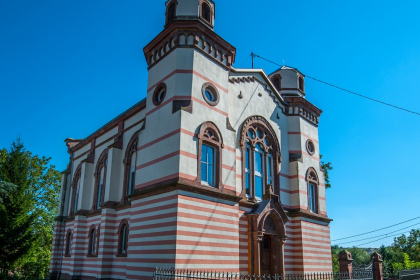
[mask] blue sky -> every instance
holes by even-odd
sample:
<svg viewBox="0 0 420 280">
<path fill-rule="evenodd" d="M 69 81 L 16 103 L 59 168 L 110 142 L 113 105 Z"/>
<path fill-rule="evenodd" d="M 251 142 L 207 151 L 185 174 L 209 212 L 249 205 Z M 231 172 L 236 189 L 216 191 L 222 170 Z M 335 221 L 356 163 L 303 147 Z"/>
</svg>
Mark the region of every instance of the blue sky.
<svg viewBox="0 0 420 280">
<path fill-rule="evenodd" d="M 83 138 L 146 96 L 148 69 L 141 49 L 164 28 L 164 0 L 145 1 L 133 0 L 118 1 L 104 0 L 75 1 L 51 0 L 0 0 L 0 114 L 1 124 L 0 147 L 8 147 L 19 135 L 32 153 L 53 157 L 52 163 L 64 171 L 68 161 L 64 138 Z M 380 100 L 415 111 L 420 111 L 420 93 L 418 85 L 420 70 L 420 26 L 418 14 L 420 2 L 414 0 L 396 1 L 332 1 L 287 1 L 283 0 L 241 1 L 216 1 L 215 31 L 238 49 L 235 67 L 251 67 L 249 53 L 254 52 L 271 60 L 298 68 L 303 73 Z M 306 83 L 307 99 L 323 110 L 319 130 L 322 155 L 335 166 L 330 178 L 334 187 L 327 191 L 328 215 L 335 220 L 331 224 L 332 240 L 377 229 L 420 216 L 419 204 L 420 117 L 380 105 L 307 79 Z M 418 223 L 420 219 L 393 228 L 357 238 L 372 237 Z M 254 65 L 270 73 L 278 67 L 257 59 Z M 392 237 L 363 246 L 374 247 L 392 244 Z M 350 246 L 366 243 L 362 241 L 345 244 Z"/>
</svg>

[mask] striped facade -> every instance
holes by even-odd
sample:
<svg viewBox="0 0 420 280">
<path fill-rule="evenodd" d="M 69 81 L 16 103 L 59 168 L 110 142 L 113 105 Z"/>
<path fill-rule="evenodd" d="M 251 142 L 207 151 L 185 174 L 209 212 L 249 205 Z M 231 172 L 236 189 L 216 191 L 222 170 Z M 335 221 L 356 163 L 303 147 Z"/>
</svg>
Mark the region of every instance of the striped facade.
<svg viewBox="0 0 420 280">
<path fill-rule="evenodd" d="M 166 2 L 168 15 L 170 10 L 180 16 L 165 25 L 165 29 L 143 49 L 149 68 L 147 97 L 84 139 L 66 139 L 70 159 L 68 167 L 63 174 L 59 212 L 54 230 L 50 271 L 52 279 L 151 279 L 156 267 L 173 267 L 179 269 L 251 273 L 286 273 L 331 272 L 330 234 L 324 178 L 320 165 L 318 130 L 320 110 L 307 101 L 303 81 L 304 76 L 297 69 L 284 67 L 269 75 L 260 69 L 237 69 L 233 67 L 236 49 L 213 32 L 213 18 L 202 18 L 201 5 L 207 5 L 210 10 L 215 8 L 213 1 L 178 0 L 175 11 L 172 0 Z M 204 162 L 203 147 L 211 147 L 214 154 L 212 163 Z M 206 89 L 211 89 L 215 102 L 208 99 Z M 258 154 L 262 157 L 260 170 L 257 165 Z M 197 6 L 197 15 L 193 14 L 192 4 Z M 182 20 L 187 14 L 190 20 Z M 262 184 L 257 184 L 260 177 Z"/>
</svg>

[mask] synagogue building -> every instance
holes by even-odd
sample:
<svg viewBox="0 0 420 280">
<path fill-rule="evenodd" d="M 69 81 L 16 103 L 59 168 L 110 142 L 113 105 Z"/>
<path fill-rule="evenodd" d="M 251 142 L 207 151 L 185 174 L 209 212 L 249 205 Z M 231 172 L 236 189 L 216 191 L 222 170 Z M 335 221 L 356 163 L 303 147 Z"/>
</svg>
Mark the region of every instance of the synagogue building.
<svg viewBox="0 0 420 280">
<path fill-rule="evenodd" d="M 239 69 L 234 67 L 236 48 L 214 32 L 216 6 L 212 0 L 171 0 L 166 2 L 164 29 L 143 49 L 148 68 L 147 97 L 113 119 L 84 139 L 66 139 L 70 161 L 67 170 L 63 173 L 59 211 L 55 226 L 50 275 L 56 279 L 151 279 L 156 267 L 259 274 L 323 272 L 331 272 L 330 231 L 327 213 L 324 177 L 320 163 L 318 132 L 321 110 L 307 100 L 312 94 L 305 86 L 305 75 L 295 68 L 284 66 L 269 75 L 261 69 Z"/>
</svg>

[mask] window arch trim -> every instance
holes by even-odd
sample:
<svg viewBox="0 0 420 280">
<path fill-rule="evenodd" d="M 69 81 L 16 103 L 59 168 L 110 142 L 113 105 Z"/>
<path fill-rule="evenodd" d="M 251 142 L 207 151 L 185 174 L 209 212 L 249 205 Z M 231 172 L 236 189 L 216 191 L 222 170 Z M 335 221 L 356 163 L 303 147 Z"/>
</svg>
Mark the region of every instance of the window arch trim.
<svg viewBox="0 0 420 280">
<path fill-rule="evenodd" d="M 249 129 L 255 126 L 259 127 L 266 131 L 272 146 L 272 164 L 271 171 L 273 172 L 272 177 L 273 182 L 272 183 L 274 194 L 280 196 L 280 181 L 278 176 L 281 160 L 281 150 L 277 135 L 268 121 L 263 116 L 252 116 L 245 120 L 242 126 L 240 144 L 242 155 L 242 191 L 241 195 L 243 198 L 247 198 L 246 189 L 246 163 L 247 163 L 246 159 L 247 147 L 252 151 L 256 144 L 261 142 L 258 141 L 247 143 L 247 136 Z M 249 168 L 251 170 L 249 183 L 250 185 L 250 199 L 255 202 L 256 201 L 254 175 L 253 176 L 255 161 L 254 156 L 254 152 L 250 152 L 250 158 L 248 159 L 251 164 Z M 265 165 L 264 177 L 268 176 L 266 159 L 269 154 L 269 148 L 265 145 L 264 156 L 265 154 L 263 161 Z M 265 185 L 261 188 L 265 191 Z"/>
<path fill-rule="evenodd" d="M 307 193 L 308 205 L 307 210 L 310 212 L 315 214 L 319 214 L 319 177 L 316 171 L 313 167 L 311 167 L 307 170 L 306 174 L 307 188 Z M 315 195 L 315 200 L 314 198 L 315 206 L 315 211 L 312 211 L 311 207 L 310 206 L 310 187 L 311 183 L 315 188 L 315 190 L 313 195 Z"/>
<path fill-rule="evenodd" d="M 204 122 L 200 127 L 199 132 L 197 137 L 199 141 L 198 142 L 197 170 L 197 183 L 202 185 L 201 171 L 201 165 L 202 151 L 203 145 L 209 146 L 215 149 L 215 161 L 214 166 L 215 164 L 214 173 L 215 171 L 214 178 L 215 182 L 214 187 L 220 190 L 224 189 L 221 178 L 222 172 L 222 149 L 224 148 L 223 139 L 219 129 L 214 123 L 210 122 Z M 206 136 L 206 131 L 211 131 L 215 137 L 210 138 Z"/>
<path fill-rule="evenodd" d="M 213 27 L 213 18 L 215 18 L 215 15 L 213 7 L 207 0 L 200 0 L 199 5 L 200 11 L 200 18 L 202 19 L 208 24 L 212 27 Z M 207 5 L 209 9 L 209 20 L 205 19 L 203 13 L 203 5 Z"/>
<path fill-rule="evenodd" d="M 282 78 L 279 74 L 275 74 L 272 78 L 271 81 L 275 89 L 279 92 L 281 91 L 282 85 Z M 277 89 L 275 82 L 277 78 L 279 82 L 279 86 Z"/>
<path fill-rule="evenodd" d="M 105 165 L 105 163 L 108 158 L 108 153 L 109 149 L 107 147 L 101 154 L 99 158 L 98 159 L 94 175 L 95 179 L 95 184 L 93 201 L 92 208 L 94 210 L 100 209 L 102 205 L 98 205 L 98 196 L 100 180 L 101 172 L 102 167 L 104 167 L 103 188 L 101 192 L 100 204 L 104 203 L 104 199 L 106 190 L 106 183 L 107 169 L 107 165 Z"/>
<path fill-rule="evenodd" d="M 70 229 L 68 229 L 66 233 L 65 246 L 65 251 L 64 256 L 67 257 L 71 257 L 71 249 L 73 237 L 72 230 Z"/>
<path fill-rule="evenodd" d="M 178 1 L 176 0 L 172 0 L 167 6 L 167 7 L 165 15 L 165 27 L 167 26 L 174 21 L 175 21 L 177 12 Z M 174 17 L 171 21 L 170 19 L 169 16 L 170 9 L 173 4 L 174 6 Z"/>
<path fill-rule="evenodd" d="M 97 228 L 95 225 L 91 225 L 91 226 L 88 232 L 88 251 L 87 256 L 90 257 L 96 257 L 98 256 L 99 242 L 99 235 L 100 231 L 99 230 L 99 225 Z M 94 240 L 92 240 L 92 233 L 94 233 Z M 93 253 L 92 250 L 92 246 L 94 246 L 93 249 Z"/>
<path fill-rule="evenodd" d="M 299 75 L 298 76 L 298 90 L 302 92 L 303 94 L 305 91 L 305 81 L 303 76 Z"/>
<path fill-rule="evenodd" d="M 73 178 L 72 185 L 72 191 L 70 205 L 70 209 L 69 214 L 70 216 L 74 216 L 76 214 L 77 210 L 78 209 L 74 209 L 75 200 L 76 198 L 77 188 L 78 184 L 81 179 L 82 163 L 80 163 L 76 169 L 75 174 Z M 80 192 L 79 195 L 80 197 Z"/>
<path fill-rule="evenodd" d="M 130 179 L 129 181 L 130 171 L 130 165 L 133 153 L 137 153 L 138 146 L 139 134 L 140 131 L 136 131 L 132 137 L 127 145 L 123 162 L 124 162 L 124 180 L 123 187 L 122 202 L 127 202 L 129 198 L 128 192 Z M 134 183 L 133 190 L 134 191 L 135 184 Z"/>
<path fill-rule="evenodd" d="M 118 233 L 118 245 L 117 249 L 118 251 L 116 256 L 119 257 L 127 257 L 128 244 L 129 238 L 129 224 L 127 220 L 125 219 L 123 219 L 120 224 L 118 230 L 117 235 Z M 125 231 L 126 238 L 125 243 L 125 251 L 124 253 L 122 249 L 123 243 L 123 233 L 122 231 L 125 225 L 126 229 L 126 233 Z"/>
</svg>

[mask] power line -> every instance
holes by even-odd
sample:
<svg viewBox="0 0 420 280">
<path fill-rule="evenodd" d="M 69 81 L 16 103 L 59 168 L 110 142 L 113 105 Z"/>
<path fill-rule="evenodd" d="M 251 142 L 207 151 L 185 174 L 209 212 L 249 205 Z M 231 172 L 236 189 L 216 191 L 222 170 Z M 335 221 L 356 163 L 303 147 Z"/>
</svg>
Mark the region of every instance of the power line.
<svg viewBox="0 0 420 280">
<path fill-rule="evenodd" d="M 420 218 L 420 216 L 415 218 L 414 218 L 400 223 L 389 226 L 379 229 L 364 233 L 351 236 L 337 239 L 331 241 L 335 241 L 347 239 L 364 235 L 368 234 L 382 230 L 386 229 L 409 222 Z"/>
<path fill-rule="evenodd" d="M 373 243 L 387 238 L 397 236 L 403 234 L 411 232 L 409 231 L 407 232 L 401 233 L 392 235 L 385 237 L 372 241 L 365 243 L 357 245 L 356 247 L 358 247 Z M 416 230 L 418 230 L 417 228 Z"/>
<path fill-rule="evenodd" d="M 345 244 L 357 242 L 362 241 L 368 240 L 384 236 L 389 237 L 388 235 L 404 230 L 420 224 L 419 222 L 408 227 L 403 228 L 395 231 L 389 232 L 389 233 L 376 236 L 368 238 L 361 239 L 352 241 L 345 242 L 343 243 L 339 243 L 340 245 Z M 400 233 L 398 234 L 402 234 L 404 233 Z"/>
<path fill-rule="evenodd" d="M 335 88 L 352 94 L 381 104 L 410 113 L 415 114 L 420 116 L 420 113 L 403 108 L 395 105 L 378 100 L 358 93 L 348 90 L 338 86 L 332 84 L 313 77 L 306 75 L 304 76 L 306 77 L 316 81 Z M 284 66 L 269 60 L 253 53 L 252 52 L 252 56 L 260 58 L 266 61 L 281 67 Z"/>
<path fill-rule="evenodd" d="M 241 68 L 244 63 L 248 61 L 248 60 L 251 56 L 251 53 L 243 62 L 243 64 L 242 62 L 240 66 L 239 64 L 239 68 Z"/>
</svg>

